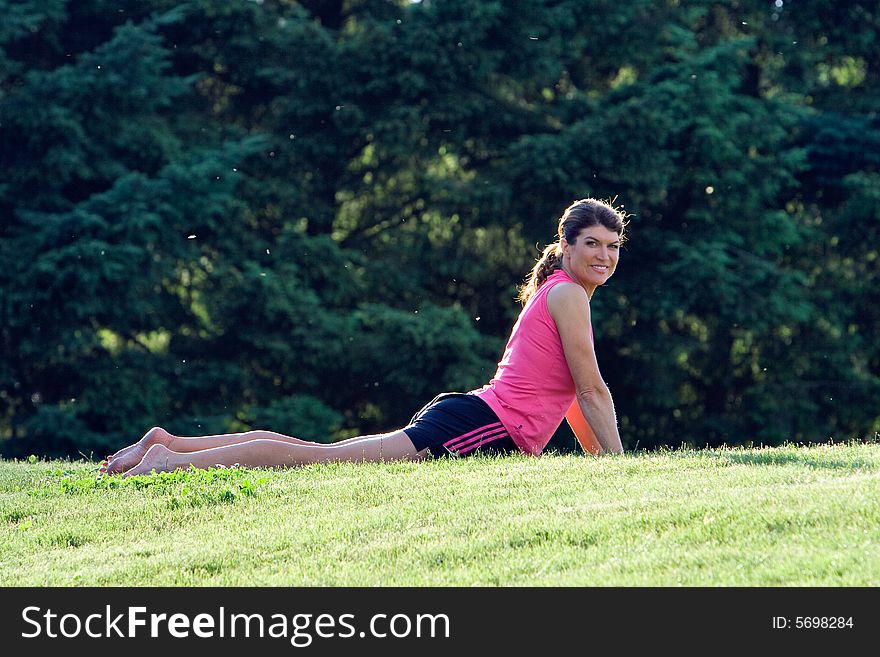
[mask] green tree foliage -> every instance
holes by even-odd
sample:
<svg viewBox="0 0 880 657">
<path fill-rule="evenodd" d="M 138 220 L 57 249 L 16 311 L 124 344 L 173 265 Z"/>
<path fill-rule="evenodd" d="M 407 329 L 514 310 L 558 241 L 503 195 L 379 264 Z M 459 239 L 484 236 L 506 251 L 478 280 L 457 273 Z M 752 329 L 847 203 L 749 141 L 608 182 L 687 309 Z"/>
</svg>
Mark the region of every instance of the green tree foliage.
<svg viewBox="0 0 880 657">
<path fill-rule="evenodd" d="M 33 449 L 32 440 L 44 437 L 53 452 L 104 448 L 175 408 L 175 387 L 166 383 L 175 373 L 175 360 L 164 346 L 170 334 L 187 334 L 201 322 L 190 284 L 200 265 L 199 251 L 187 237 L 225 222 L 236 184 L 233 166 L 257 148 L 261 140 L 243 135 L 206 145 L 185 138 L 177 128 L 177 103 L 184 102 L 193 82 L 172 72 L 170 54 L 157 30 L 180 16 L 162 13 L 136 24 L 130 21 L 92 27 L 99 42 L 86 43 L 84 35 L 76 34 L 71 45 L 63 43 L 69 24 L 87 20 L 97 8 L 67 5 L 67 13 L 41 15 L 42 7 L 36 2 L 35 16 L 23 16 L 26 43 L 9 32 L 5 55 L 40 53 L 40 65 L 14 65 L 4 82 L 0 150 L 5 177 L 0 204 L 5 218 L 3 241 L 3 391 L 12 452 Z"/>
<path fill-rule="evenodd" d="M 322 441 L 399 426 L 438 391 L 474 389 L 489 379 L 516 314 L 515 290 L 567 203 L 583 196 L 614 197 L 633 215 L 619 273 L 592 301 L 600 365 L 612 388 L 627 446 L 819 440 L 867 435 L 880 429 L 877 278 L 879 141 L 877 3 L 606 2 L 383 0 L 216 2 L 56 0 L 49 2 L 0 2 L 5 17 L 0 33 L 0 331 L 0 450 L 6 454 L 91 452 L 127 443 L 155 423 L 184 434 L 264 427 Z M 552 444 L 563 449 L 574 444 L 563 427 Z"/>
</svg>

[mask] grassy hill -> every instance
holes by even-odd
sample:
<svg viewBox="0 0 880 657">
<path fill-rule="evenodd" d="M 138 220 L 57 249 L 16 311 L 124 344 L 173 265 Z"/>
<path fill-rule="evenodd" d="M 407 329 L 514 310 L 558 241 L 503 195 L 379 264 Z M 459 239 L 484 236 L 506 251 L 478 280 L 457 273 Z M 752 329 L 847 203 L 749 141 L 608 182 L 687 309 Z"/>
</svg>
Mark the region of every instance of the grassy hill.
<svg viewBox="0 0 880 657">
<path fill-rule="evenodd" d="M 592 458 L 577 456 L 475 458 L 414 463 L 320 465 L 288 470 L 218 470 L 180 472 L 143 477 L 94 479 L 94 462 L 0 461 L 0 585 L 223 585 L 370 586 L 374 585 L 635 586 L 880 586 L 880 442 L 864 444 L 738 450 L 672 451 Z"/>
</svg>

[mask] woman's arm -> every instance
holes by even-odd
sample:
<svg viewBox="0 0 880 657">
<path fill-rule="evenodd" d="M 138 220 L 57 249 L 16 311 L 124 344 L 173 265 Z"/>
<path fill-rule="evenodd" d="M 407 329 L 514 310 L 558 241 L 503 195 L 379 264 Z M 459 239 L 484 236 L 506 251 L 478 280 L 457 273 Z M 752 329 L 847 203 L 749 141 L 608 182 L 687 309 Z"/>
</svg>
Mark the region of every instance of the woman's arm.
<svg viewBox="0 0 880 657">
<path fill-rule="evenodd" d="M 587 332 L 590 322 L 589 300 L 584 289 L 575 283 L 558 283 L 547 295 L 548 310 L 558 329 L 566 359 L 574 382 L 578 407 L 604 452 L 622 453 L 623 449 L 618 430 L 612 397 L 599 371 L 594 349 Z"/>
</svg>

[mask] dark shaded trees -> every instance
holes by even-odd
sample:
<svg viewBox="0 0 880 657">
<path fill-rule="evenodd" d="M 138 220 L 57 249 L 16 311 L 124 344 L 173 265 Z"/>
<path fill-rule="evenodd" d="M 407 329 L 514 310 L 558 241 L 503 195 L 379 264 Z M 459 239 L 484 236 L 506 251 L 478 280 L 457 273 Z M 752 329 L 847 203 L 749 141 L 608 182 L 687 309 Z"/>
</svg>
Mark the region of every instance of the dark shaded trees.
<svg viewBox="0 0 880 657">
<path fill-rule="evenodd" d="M 876 3 L 798 3 L 796 7 L 731 3 L 393 1 L 219 3 L 215 2 L 0 2 L 7 19 L 0 31 L 0 271 L 2 338 L 0 448 L 6 455 L 87 453 L 127 442 L 154 423 L 184 434 L 262 427 L 322 440 L 392 428 L 441 390 L 474 388 L 489 379 L 515 315 L 514 289 L 554 231 L 557 215 L 574 197 L 616 197 L 633 216 L 619 273 L 593 301 L 599 361 L 614 393 L 628 447 L 844 438 L 878 431 L 877 271 L 878 165 Z M 562 449 L 574 444 L 563 427 L 553 444 Z"/>
</svg>

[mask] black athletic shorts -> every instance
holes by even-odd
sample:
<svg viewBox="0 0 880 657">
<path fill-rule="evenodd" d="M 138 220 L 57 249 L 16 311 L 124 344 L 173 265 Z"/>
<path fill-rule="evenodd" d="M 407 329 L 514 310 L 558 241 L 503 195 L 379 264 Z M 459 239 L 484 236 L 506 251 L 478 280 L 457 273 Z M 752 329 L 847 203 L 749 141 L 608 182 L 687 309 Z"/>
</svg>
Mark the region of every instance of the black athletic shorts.
<svg viewBox="0 0 880 657">
<path fill-rule="evenodd" d="M 440 394 L 419 411 L 403 429 L 418 451 L 428 447 L 434 456 L 467 456 L 478 452 L 487 453 L 520 452 L 518 448 L 488 404 L 475 395 L 467 393 L 448 392 Z"/>
</svg>

